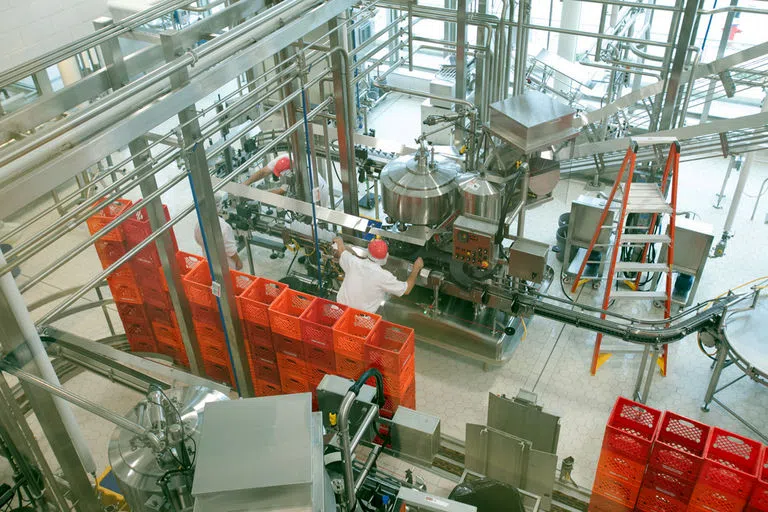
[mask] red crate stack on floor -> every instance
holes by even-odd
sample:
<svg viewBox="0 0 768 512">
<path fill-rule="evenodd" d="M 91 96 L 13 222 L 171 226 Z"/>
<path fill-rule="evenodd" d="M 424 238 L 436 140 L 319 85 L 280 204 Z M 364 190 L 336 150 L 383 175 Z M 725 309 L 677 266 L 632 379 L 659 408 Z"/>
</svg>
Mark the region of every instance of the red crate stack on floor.
<svg viewBox="0 0 768 512">
<path fill-rule="evenodd" d="M 627 512 L 635 508 L 635 504 L 639 495 L 646 467 L 648 463 L 655 434 L 659 425 L 662 412 L 619 396 L 610 416 L 606 429 L 589 507 L 590 512 Z"/>
<path fill-rule="evenodd" d="M 705 451 L 701 471 L 692 495 L 689 508 L 693 512 L 739 512 L 745 508 L 758 480 L 758 474 L 764 448 L 760 443 L 714 426 Z"/>
<path fill-rule="evenodd" d="M 234 386 L 234 378 L 224 332 L 218 308 L 218 302 L 212 291 L 212 281 L 208 260 L 201 260 L 183 279 L 184 287 L 190 306 L 192 314 L 193 326 L 200 348 L 206 374 L 211 379 L 229 384 Z M 258 279 L 254 276 L 237 271 L 230 270 L 236 297 L 240 296 Z"/>
<path fill-rule="evenodd" d="M 257 278 L 238 298 L 238 307 L 242 323 L 251 370 L 254 391 L 257 396 L 268 396 L 282 394 L 282 389 L 269 319 L 269 307 L 289 286 L 263 278 Z"/>
<path fill-rule="evenodd" d="M 149 317 L 146 310 L 144 298 L 140 290 L 133 267 L 135 257 L 119 267 L 107 277 L 107 282 L 123 325 L 130 348 L 135 352 L 155 352 L 157 348 Z M 126 254 L 128 248 L 123 224 L 101 236 L 94 244 L 97 254 L 104 270 Z M 110 200 L 101 200 L 101 210 L 90 217 L 86 222 L 90 234 L 96 234 L 132 205 L 132 201 L 121 199 Z"/>
<path fill-rule="evenodd" d="M 415 334 L 413 329 L 381 320 L 375 325 L 371 334 L 365 344 L 365 359 L 369 367 L 373 367 L 379 370 L 383 377 L 385 394 L 385 403 L 382 409 L 382 414 L 391 418 L 399 404 L 409 408 L 415 408 Z"/>
<path fill-rule="evenodd" d="M 711 430 L 709 426 L 673 413 L 667 410 L 662 417 L 653 445 L 651 455 L 637 503 L 637 510 L 644 512 L 683 512 L 687 509 L 703 463 L 703 458 Z"/>
<path fill-rule="evenodd" d="M 365 357 L 365 344 L 370 338 L 377 323 L 381 321 L 381 316 L 353 308 L 348 308 L 333 327 L 333 338 L 336 366 L 336 374 L 354 380 L 360 377 L 368 367 Z"/>
<path fill-rule="evenodd" d="M 317 298 L 312 295 L 287 289 L 274 300 L 268 310 L 274 349 L 276 353 L 282 391 L 286 394 L 308 392 L 310 391 L 309 377 L 310 373 L 307 365 L 301 331 L 301 316 Z"/>
<path fill-rule="evenodd" d="M 746 509 L 749 512 L 768 512 L 768 447 L 764 447 L 763 452 L 762 461 L 760 465 L 757 480 L 755 483 L 751 496 Z"/>
</svg>

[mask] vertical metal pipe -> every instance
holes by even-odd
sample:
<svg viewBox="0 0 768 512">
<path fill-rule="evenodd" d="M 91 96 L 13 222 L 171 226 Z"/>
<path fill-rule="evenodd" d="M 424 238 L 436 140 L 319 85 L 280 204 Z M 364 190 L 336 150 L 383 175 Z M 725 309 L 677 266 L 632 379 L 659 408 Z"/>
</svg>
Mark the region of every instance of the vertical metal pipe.
<svg viewBox="0 0 768 512">
<path fill-rule="evenodd" d="M 456 87 L 455 96 L 462 100 L 466 99 L 466 34 L 467 0 L 457 0 L 456 15 L 457 13 L 456 36 Z"/>
<path fill-rule="evenodd" d="M 716 59 L 719 59 L 723 57 L 729 40 L 731 30 L 736 13 L 736 11 L 732 9 L 727 12 L 726 18 L 718 48 Z M 704 123 L 707 122 L 717 82 L 715 80 L 711 80 L 707 92 L 704 103 L 702 107 L 702 113 L 700 117 L 700 123 Z M 739 0 L 731 0 L 730 5 L 732 7 L 736 7 Z"/>
<path fill-rule="evenodd" d="M 528 163 L 524 163 L 525 168 L 524 170 L 524 174 L 521 186 L 521 207 L 518 216 L 517 233 L 517 237 L 521 238 L 524 237 L 525 221 L 527 200 L 530 177 L 530 169 Z"/>
</svg>

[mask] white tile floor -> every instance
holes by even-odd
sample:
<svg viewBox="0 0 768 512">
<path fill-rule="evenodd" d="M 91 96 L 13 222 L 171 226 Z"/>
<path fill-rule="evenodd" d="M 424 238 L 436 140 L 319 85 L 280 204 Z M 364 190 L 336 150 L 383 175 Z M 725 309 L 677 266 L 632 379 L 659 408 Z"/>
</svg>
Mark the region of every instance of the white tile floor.
<svg viewBox="0 0 768 512">
<path fill-rule="evenodd" d="M 442 432 L 463 440 L 466 422 L 482 423 L 485 419 L 488 392 L 515 395 L 519 389 L 534 390 L 546 409 L 563 416 L 559 452 L 560 457 L 575 456 L 576 464 L 573 476 L 579 485 L 590 486 L 594 475 L 604 425 L 616 396 L 632 394 L 638 361 L 636 355 L 614 356 L 593 378 L 588 374 L 594 334 L 538 317 L 528 327 L 528 337 L 504 366 L 484 371 L 480 364 L 424 345 L 417 346 L 417 409 L 442 417 Z M 709 414 L 699 409 L 710 374 L 710 361 L 699 350 L 692 335 L 671 347 L 669 376 L 655 379 L 648 403 L 750 436 L 744 427 L 716 405 Z M 755 198 L 745 197 L 736 220 L 736 236 L 730 241 L 725 258 L 709 260 L 696 298 L 703 301 L 754 277 L 768 274 L 764 253 L 768 250 L 768 225 L 763 223 L 768 207 L 766 198 L 753 222 L 748 221 Z M 726 192 L 728 199 L 722 211 L 712 207 L 728 162 L 722 159 L 682 164 L 679 210 L 694 210 L 700 219 L 713 225 L 718 238 L 736 181 L 734 175 Z M 528 214 L 526 237 L 554 244 L 558 214 L 569 210 L 569 203 L 581 193 L 583 183 L 563 180 L 555 190 L 555 199 Z M 397 138 L 401 143 L 410 143 L 419 132 L 417 123 L 402 124 L 403 108 L 412 119 L 420 101 L 392 94 L 369 119 L 381 137 Z M 100 269 L 94 250 L 89 249 L 25 294 L 28 304 L 62 289 L 80 285 Z M 120 413 L 131 408 L 139 395 L 92 375 L 82 374 L 65 385 Z M 721 395 L 754 424 L 768 431 L 768 394 L 763 386 L 743 380 Z M 89 236 L 82 225 L 22 265 L 22 283 L 66 250 Z M 96 456 L 99 472 L 107 464 L 106 451 L 112 426 L 79 409 L 76 413 Z M 99 338 L 109 334 L 100 310 L 59 321 L 56 325 L 86 337 Z M 283 277 L 289 259 L 270 260 L 268 251 L 255 248 L 256 273 L 271 278 Z M 191 200 L 187 186 L 184 182 L 162 197 L 174 215 Z M 191 235 L 194 219 L 190 215 L 176 227 L 180 249 L 199 253 Z M 759 161 L 754 167 L 746 191 L 752 195 L 768 175 L 768 164 Z M 598 293 L 588 288 L 582 291 L 579 300 L 592 303 L 599 299 Z M 159 176 L 162 182 L 176 171 L 171 166 Z M 0 481 L 7 481 L 7 468 L 0 463 Z M 659 314 L 635 307 L 637 316 Z M 50 306 L 33 311 L 33 317 L 39 318 Z M 45 444 L 35 421 L 30 419 L 34 431 Z M 557 282 L 550 289 L 550 293 L 561 295 Z M 553 254 L 549 263 L 560 271 Z M 732 368 L 725 375 L 735 374 Z"/>
</svg>

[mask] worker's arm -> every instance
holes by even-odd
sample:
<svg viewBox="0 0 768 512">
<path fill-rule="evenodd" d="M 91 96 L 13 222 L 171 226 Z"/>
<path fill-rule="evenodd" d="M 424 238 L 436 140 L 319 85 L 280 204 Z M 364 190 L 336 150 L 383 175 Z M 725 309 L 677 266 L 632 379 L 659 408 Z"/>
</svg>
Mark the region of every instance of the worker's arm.
<svg viewBox="0 0 768 512">
<path fill-rule="evenodd" d="M 407 295 L 411 292 L 415 285 L 418 278 L 420 271 L 424 268 L 424 263 L 421 256 L 414 261 L 413 267 L 409 276 L 406 282 L 407 286 L 405 293 L 402 295 Z"/>
<path fill-rule="evenodd" d="M 257 171 L 242 183 L 247 186 L 248 186 L 265 178 L 271 174 L 273 170 L 268 166 L 266 166 L 261 169 Z"/>
<path fill-rule="evenodd" d="M 240 258 L 238 253 L 234 253 L 234 255 L 232 255 L 233 262 L 235 263 L 235 269 L 239 271 L 242 270 L 243 266 L 242 260 Z"/>
</svg>

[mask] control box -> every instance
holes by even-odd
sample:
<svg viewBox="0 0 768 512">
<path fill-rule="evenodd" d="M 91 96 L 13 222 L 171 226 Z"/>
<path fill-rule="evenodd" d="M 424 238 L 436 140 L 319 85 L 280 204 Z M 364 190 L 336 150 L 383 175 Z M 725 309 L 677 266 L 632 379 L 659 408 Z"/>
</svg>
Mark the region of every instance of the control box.
<svg viewBox="0 0 768 512">
<path fill-rule="evenodd" d="M 498 255 L 496 245 L 494 241 L 498 226 L 494 223 L 465 216 L 459 216 L 454 223 L 453 230 L 453 259 L 477 268 L 489 268 L 494 266 Z"/>
</svg>

